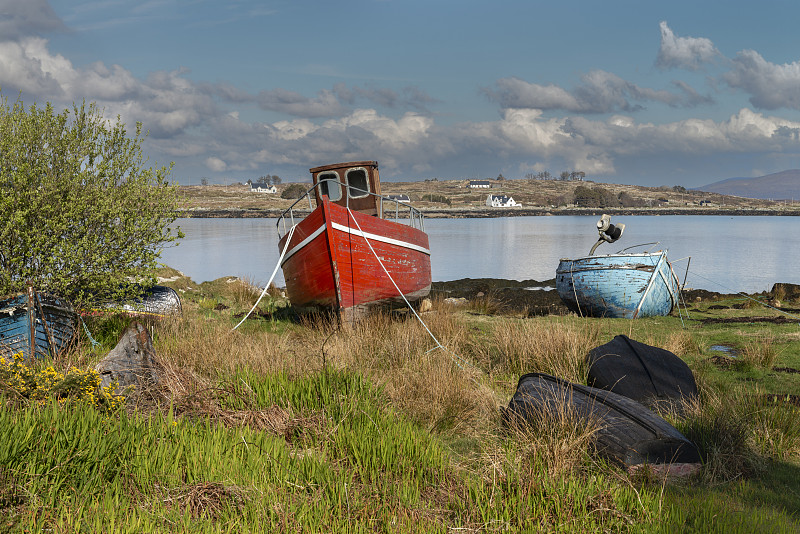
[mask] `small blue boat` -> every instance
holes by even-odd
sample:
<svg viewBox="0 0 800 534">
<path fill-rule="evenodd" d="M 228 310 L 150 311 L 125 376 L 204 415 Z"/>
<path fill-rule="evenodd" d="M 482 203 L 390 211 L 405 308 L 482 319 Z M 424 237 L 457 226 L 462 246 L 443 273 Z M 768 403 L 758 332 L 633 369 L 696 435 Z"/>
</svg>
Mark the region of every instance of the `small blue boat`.
<svg viewBox="0 0 800 534">
<path fill-rule="evenodd" d="M 57 355 L 69 347 L 75 337 L 78 321 L 77 315 L 71 304 L 64 299 L 50 294 L 36 291 L 30 286 L 26 292 L 0 300 L 0 355 L 9 356 L 22 352 L 24 359 Z"/>
<path fill-rule="evenodd" d="M 638 253 L 624 253 L 627 249 L 610 255 L 593 255 L 597 246 L 603 242 L 614 242 L 621 236 L 624 225 L 611 225 L 607 214 L 597 224 L 600 238 L 587 257 L 561 260 L 556 272 L 556 288 L 562 300 L 569 309 L 581 316 L 620 318 L 632 318 L 668 315 L 678 304 L 680 284 L 667 258 L 667 250 Z"/>
</svg>

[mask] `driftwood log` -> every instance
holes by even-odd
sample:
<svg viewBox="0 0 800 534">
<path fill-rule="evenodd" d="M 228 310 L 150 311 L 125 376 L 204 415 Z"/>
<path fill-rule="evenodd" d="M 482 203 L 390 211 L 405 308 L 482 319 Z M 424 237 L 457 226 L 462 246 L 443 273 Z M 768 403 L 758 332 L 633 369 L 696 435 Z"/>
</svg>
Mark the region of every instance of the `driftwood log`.
<svg viewBox="0 0 800 534">
<path fill-rule="evenodd" d="M 132 386 L 140 390 L 159 383 L 159 375 L 160 365 L 156 359 L 155 352 L 151 338 L 147 330 L 141 323 L 134 320 L 125 331 L 117 344 L 95 367 L 102 379 L 101 388 L 107 388 L 116 380 L 120 391 Z"/>
</svg>

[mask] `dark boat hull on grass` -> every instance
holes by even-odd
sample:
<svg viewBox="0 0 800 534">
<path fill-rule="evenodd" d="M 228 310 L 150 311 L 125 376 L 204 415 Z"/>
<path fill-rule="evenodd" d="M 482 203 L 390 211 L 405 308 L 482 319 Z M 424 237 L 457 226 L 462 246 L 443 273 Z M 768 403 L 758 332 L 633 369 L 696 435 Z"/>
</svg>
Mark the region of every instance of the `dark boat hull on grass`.
<svg viewBox="0 0 800 534">
<path fill-rule="evenodd" d="M 41 293 L 29 288 L 27 292 L 10 297 L 0 301 L 0 354 L 10 355 L 22 352 L 24 358 L 36 357 L 55 356 L 69 347 L 76 335 L 78 317 L 72 305 L 64 299 L 47 293 Z"/>
<path fill-rule="evenodd" d="M 670 351 L 635 341 L 624 335 L 618 335 L 610 342 L 592 349 L 587 358 L 589 364 L 588 381 L 591 386 L 611 391 L 632 399 L 652 408 L 665 404 L 680 409 L 684 403 L 689 402 L 699 394 L 693 373 L 686 363 Z"/>
<path fill-rule="evenodd" d="M 506 420 L 515 425 L 534 425 L 541 420 L 540 413 L 556 415 L 565 408 L 577 417 L 597 427 L 596 442 L 597 451 L 601 456 L 629 467 L 645 464 L 699 464 L 700 458 L 697 448 L 673 426 L 637 402 L 612 392 L 572 383 L 546 374 L 532 373 L 521 376 L 517 389 L 504 414 Z"/>
</svg>

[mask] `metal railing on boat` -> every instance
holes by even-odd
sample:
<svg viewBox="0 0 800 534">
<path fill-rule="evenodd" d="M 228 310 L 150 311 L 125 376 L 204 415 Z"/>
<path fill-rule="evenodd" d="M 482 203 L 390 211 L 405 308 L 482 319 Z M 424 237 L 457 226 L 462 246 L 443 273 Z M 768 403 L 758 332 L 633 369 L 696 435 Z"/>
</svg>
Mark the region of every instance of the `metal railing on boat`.
<svg viewBox="0 0 800 534">
<path fill-rule="evenodd" d="M 302 212 L 298 205 L 307 199 L 309 213 L 316 208 L 315 190 L 324 184 L 327 188 L 330 182 L 338 183 L 346 193 L 346 201 L 345 206 L 349 211 L 350 207 L 351 192 L 359 193 L 359 198 L 366 196 L 376 197 L 378 209 L 377 217 L 407 224 L 412 227 L 424 231 L 424 215 L 420 210 L 410 205 L 395 199 L 380 195 L 346 184 L 332 180 L 325 180 L 319 182 L 308 189 L 288 208 L 280 215 L 276 224 L 280 239 L 287 233 L 288 229 L 296 225 L 295 218 L 296 214 L 299 222 L 308 214 L 303 206 Z"/>
</svg>

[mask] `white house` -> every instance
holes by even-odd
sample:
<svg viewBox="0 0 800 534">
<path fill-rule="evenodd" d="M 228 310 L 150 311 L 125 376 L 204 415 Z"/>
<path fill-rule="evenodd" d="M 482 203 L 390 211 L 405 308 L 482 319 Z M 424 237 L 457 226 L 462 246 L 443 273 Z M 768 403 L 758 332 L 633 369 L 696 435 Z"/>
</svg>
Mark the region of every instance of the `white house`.
<svg viewBox="0 0 800 534">
<path fill-rule="evenodd" d="M 390 199 L 401 202 L 410 202 L 410 197 L 406 194 L 390 194 L 386 197 Z"/>
<path fill-rule="evenodd" d="M 491 194 L 487 196 L 486 202 L 486 206 L 493 207 L 509 207 L 518 206 L 518 204 L 512 199 L 514 198 L 501 194 Z"/>
<path fill-rule="evenodd" d="M 491 188 L 491 183 L 487 180 L 470 180 L 468 187 L 473 189 L 478 188 Z"/>
<path fill-rule="evenodd" d="M 277 193 L 277 188 L 273 185 L 269 185 L 265 183 L 250 183 L 250 192 L 269 193 L 273 194 Z"/>
</svg>

